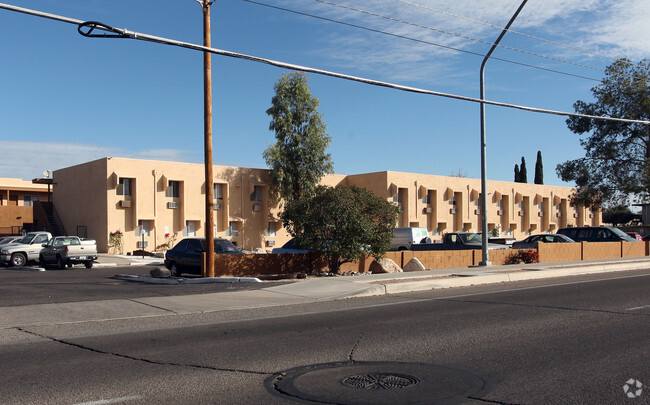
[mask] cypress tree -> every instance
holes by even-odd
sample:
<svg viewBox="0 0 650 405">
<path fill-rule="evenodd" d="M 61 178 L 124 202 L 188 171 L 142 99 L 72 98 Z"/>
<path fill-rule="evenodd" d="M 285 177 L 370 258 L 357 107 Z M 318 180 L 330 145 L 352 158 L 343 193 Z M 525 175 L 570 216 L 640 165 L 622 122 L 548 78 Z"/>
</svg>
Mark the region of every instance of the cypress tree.
<svg viewBox="0 0 650 405">
<path fill-rule="evenodd" d="M 523 156 L 522 155 L 520 170 L 520 180 L 519 182 L 523 183 L 527 183 L 527 172 L 525 160 Z"/>
<path fill-rule="evenodd" d="M 518 164 L 515 164 L 514 169 L 514 182 L 520 182 L 520 170 Z"/>
<path fill-rule="evenodd" d="M 537 158 L 535 166 L 535 171 L 534 184 L 537 184 L 542 185 L 543 183 L 543 168 L 541 151 L 537 151 Z"/>
</svg>

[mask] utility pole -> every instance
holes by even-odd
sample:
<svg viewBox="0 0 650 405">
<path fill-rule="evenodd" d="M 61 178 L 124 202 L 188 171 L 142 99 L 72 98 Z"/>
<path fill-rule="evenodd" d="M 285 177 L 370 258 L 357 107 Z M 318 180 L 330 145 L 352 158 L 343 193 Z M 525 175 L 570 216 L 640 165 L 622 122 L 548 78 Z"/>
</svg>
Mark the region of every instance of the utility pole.
<svg viewBox="0 0 650 405">
<path fill-rule="evenodd" d="M 205 177 L 205 217 L 206 259 L 202 277 L 215 277 L 214 262 L 214 230 L 213 207 L 213 175 L 212 152 L 212 94 L 211 71 L 211 53 L 204 50 L 204 155 Z M 203 14 L 203 45 L 207 48 L 211 48 L 210 8 L 214 0 L 195 0 L 201 5 Z"/>
<path fill-rule="evenodd" d="M 478 264 L 481 266 L 487 266 L 491 265 L 489 260 L 488 241 L 488 228 L 487 201 L 488 197 L 487 184 L 487 162 L 486 143 L 485 103 L 481 102 L 480 107 L 480 114 L 481 136 L 480 142 L 481 146 L 481 179 L 482 199 L 481 203 L 482 223 L 482 261 Z M 510 27 L 525 5 L 528 0 L 523 0 L 519 7 L 488 52 L 484 58 L 480 68 L 480 97 L 481 101 L 485 100 L 485 92 L 484 75 L 486 64 L 491 55 L 507 32 Z"/>
</svg>

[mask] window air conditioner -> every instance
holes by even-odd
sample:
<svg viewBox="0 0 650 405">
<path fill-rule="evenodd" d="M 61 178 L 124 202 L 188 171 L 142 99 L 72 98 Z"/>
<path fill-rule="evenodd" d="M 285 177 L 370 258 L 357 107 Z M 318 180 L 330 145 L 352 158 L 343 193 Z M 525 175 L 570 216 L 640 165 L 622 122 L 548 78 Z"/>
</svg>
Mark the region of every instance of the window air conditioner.
<svg viewBox="0 0 650 405">
<path fill-rule="evenodd" d="M 123 208 L 127 208 L 131 207 L 131 201 L 125 200 L 121 200 L 120 202 L 120 206 Z"/>
<path fill-rule="evenodd" d="M 266 241 L 266 245 L 267 247 L 271 247 L 275 246 L 275 240 L 268 240 Z"/>
<path fill-rule="evenodd" d="M 544 215 L 544 212 L 538 212 L 538 216 L 541 217 L 545 216 Z"/>
<path fill-rule="evenodd" d="M 479 209 L 475 209 L 475 213 L 476 215 L 480 215 L 481 214 L 481 210 Z"/>
<path fill-rule="evenodd" d="M 137 247 L 140 248 L 147 248 L 148 246 L 148 241 L 138 241 L 137 243 Z"/>
<path fill-rule="evenodd" d="M 213 205 L 213 209 L 216 210 L 221 210 L 222 208 L 222 204 L 220 203 L 214 203 Z"/>
<path fill-rule="evenodd" d="M 432 213 L 432 209 L 431 207 L 427 207 L 426 209 L 426 213 Z"/>
<path fill-rule="evenodd" d="M 578 218 L 579 214 L 578 216 L 578 213 L 574 213 L 573 216 L 574 218 Z"/>
<path fill-rule="evenodd" d="M 523 217 L 524 215 L 525 217 L 525 212 L 523 211 L 519 211 L 518 215 Z"/>
<path fill-rule="evenodd" d="M 497 215 L 502 216 L 503 214 L 503 210 L 497 210 Z"/>
<path fill-rule="evenodd" d="M 262 207 L 262 205 L 260 204 L 254 204 L 253 207 L 253 211 L 261 211 Z"/>
<path fill-rule="evenodd" d="M 169 207 L 167 208 L 174 209 L 178 208 L 178 203 L 176 202 L 168 202 L 167 206 Z"/>
<path fill-rule="evenodd" d="M 556 214 L 558 218 L 562 217 L 562 213 L 560 212 L 559 212 Z"/>
<path fill-rule="evenodd" d="M 457 209 L 454 208 L 450 209 L 450 214 L 456 214 L 456 210 Z"/>
</svg>

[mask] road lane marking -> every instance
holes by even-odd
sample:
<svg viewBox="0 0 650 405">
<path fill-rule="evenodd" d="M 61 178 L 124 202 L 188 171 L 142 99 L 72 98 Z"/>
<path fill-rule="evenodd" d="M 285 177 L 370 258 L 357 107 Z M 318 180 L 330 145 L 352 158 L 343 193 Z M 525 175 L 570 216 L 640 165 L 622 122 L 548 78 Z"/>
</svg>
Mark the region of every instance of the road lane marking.
<svg viewBox="0 0 650 405">
<path fill-rule="evenodd" d="M 630 308 L 624 309 L 627 311 L 632 311 L 639 310 L 643 309 L 650 308 L 650 305 L 647 305 L 643 306 Z"/>
<path fill-rule="evenodd" d="M 135 396 L 128 396 L 126 397 L 109 399 L 93 401 L 75 404 L 72 405 L 96 405 L 113 404 L 125 402 L 139 399 L 143 399 L 142 398 L 141 396 L 137 396 L 133 395 Z"/>
</svg>

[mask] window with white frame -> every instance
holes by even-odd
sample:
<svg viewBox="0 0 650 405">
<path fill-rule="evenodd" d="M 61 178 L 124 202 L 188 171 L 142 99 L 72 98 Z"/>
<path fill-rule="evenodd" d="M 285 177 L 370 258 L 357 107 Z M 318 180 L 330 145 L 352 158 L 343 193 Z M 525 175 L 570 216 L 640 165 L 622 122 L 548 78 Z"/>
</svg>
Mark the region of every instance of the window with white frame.
<svg viewBox="0 0 650 405">
<path fill-rule="evenodd" d="M 25 195 L 23 199 L 24 203 L 23 205 L 26 206 L 33 206 L 33 203 L 37 201 L 39 201 L 39 196 L 37 196 Z"/>
<path fill-rule="evenodd" d="M 122 196 L 131 196 L 132 194 L 132 179 L 128 178 L 119 178 L 118 183 L 117 191 L 117 195 Z"/>
<path fill-rule="evenodd" d="M 276 235 L 276 222 L 268 222 L 268 225 L 266 230 L 265 231 L 264 236 L 269 237 L 275 237 Z"/>
<path fill-rule="evenodd" d="M 224 185 L 223 184 L 215 183 L 213 185 L 213 199 L 218 200 L 223 200 L 224 197 L 223 194 Z"/>
<path fill-rule="evenodd" d="M 238 237 L 239 235 L 239 223 L 235 221 L 229 221 L 229 226 L 226 231 L 226 236 L 231 237 Z"/>
<path fill-rule="evenodd" d="M 147 220 L 138 220 L 138 225 L 135 230 L 135 236 L 138 237 L 143 237 L 141 236 L 149 237 L 150 235 L 151 225 L 151 221 Z"/>
</svg>

